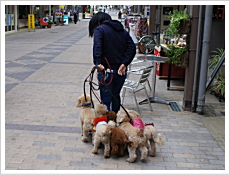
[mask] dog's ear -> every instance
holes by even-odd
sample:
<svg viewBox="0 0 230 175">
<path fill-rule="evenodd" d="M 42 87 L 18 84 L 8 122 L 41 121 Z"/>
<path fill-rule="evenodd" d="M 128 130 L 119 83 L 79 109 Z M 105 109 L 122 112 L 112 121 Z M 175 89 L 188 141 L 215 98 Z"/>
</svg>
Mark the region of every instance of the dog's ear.
<svg viewBox="0 0 230 175">
<path fill-rule="evenodd" d="M 80 107 L 81 105 L 81 100 L 79 99 L 77 99 L 76 103 L 76 107 Z"/>
</svg>

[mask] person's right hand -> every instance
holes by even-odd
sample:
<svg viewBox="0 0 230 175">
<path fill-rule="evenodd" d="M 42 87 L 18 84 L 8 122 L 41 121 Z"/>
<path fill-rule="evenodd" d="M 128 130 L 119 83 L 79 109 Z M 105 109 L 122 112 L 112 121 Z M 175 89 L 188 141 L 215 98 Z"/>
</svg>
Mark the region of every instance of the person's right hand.
<svg viewBox="0 0 230 175">
<path fill-rule="evenodd" d="M 101 65 L 101 64 L 96 67 L 101 71 L 105 69 L 103 65 Z"/>
</svg>

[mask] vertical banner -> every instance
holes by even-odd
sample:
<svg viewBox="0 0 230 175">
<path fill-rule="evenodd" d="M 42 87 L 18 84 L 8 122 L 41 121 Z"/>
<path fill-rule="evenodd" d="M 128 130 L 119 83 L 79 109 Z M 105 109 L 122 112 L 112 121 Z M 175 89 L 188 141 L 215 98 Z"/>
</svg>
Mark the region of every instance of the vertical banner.
<svg viewBox="0 0 230 175">
<path fill-rule="evenodd" d="M 11 23 L 13 27 L 14 25 L 14 14 L 11 14 Z"/>
<path fill-rule="evenodd" d="M 67 21 L 63 24 L 65 25 L 68 25 L 68 15 L 64 15 L 64 21 Z"/>
<path fill-rule="evenodd" d="M 29 14 L 28 17 L 28 29 L 35 29 L 35 25 L 34 14 Z"/>
<path fill-rule="evenodd" d="M 7 20 L 8 22 L 8 26 L 11 26 L 11 14 L 8 14 L 8 19 Z"/>
</svg>

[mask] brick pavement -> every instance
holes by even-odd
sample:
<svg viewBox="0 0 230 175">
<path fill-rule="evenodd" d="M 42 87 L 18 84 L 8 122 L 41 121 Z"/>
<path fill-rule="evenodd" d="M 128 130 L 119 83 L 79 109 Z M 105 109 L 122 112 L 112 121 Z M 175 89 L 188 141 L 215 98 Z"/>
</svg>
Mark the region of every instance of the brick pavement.
<svg viewBox="0 0 230 175">
<path fill-rule="evenodd" d="M 5 169 L 8 170 L 225 170 L 225 154 L 224 147 L 221 147 L 216 138 L 208 128 L 202 116 L 189 112 L 177 112 L 171 111 L 170 107 L 166 105 L 157 103 L 152 103 L 153 111 L 149 111 L 148 105 L 142 105 L 141 108 L 144 122 L 154 122 L 157 131 L 162 133 L 167 137 L 167 141 L 165 145 L 161 147 L 157 146 L 157 152 L 155 157 L 149 157 L 144 161 L 140 161 L 139 152 L 136 163 L 130 163 L 126 162 L 128 154 L 120 158 L 112 156 L 106 160 L 103 156 L 103 150 L 99 148 L 99 153 L 95 155 L 91 153 L 92 149 L 91 143 L 84 143 L 81 141 L 79 117 L 79 109 L 75 107 L 75 101 L 83 92 L 83 82 L 92 67 L 92 39 L 88 37 L 87 27 L 88 21 L 80 21 L 77 25 L 71 24 L 68 26 L 54 26 L 50 29 L 37 29 L 36 32 L 20 32 L 16 34 L 6 35 L 5 82 L 5 158 Z M 183 97 L 183 91 L 167 91 L 166 86 L 166 81 L 157 79 L 156 94 L 159 97 L 171 101 L 181 101 Z M 124 105 L 129 109 L 135 109 L 135 107 L 131 93 L 127 91 Z M 142 100 L 144 93 L 140 92 L 137 97 Z M 209 100 L 213 102 L 212 95 Z"/>
</svg>

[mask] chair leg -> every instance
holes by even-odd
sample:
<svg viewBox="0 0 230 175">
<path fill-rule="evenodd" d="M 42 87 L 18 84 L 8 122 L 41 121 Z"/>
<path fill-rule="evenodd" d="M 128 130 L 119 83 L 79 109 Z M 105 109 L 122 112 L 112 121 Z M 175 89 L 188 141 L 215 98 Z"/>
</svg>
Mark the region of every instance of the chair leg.
<svg viewBox="0 0 230 175">
<path fill-rule="evenodd" d="M 126 88 L 123 87 L 122 98 L 121 104 L 123 105 L 125 93 L 126 92 Z"/>
<path fill-rule="evenodd" d="M 147 100 L 148 100 L 149 106 L 151 111 L 153 111 L 149 97 L 145 86 L 144 88 L 145 92 Z"/>
<path fill-rule="evenodd" d="M 148 78 L 147 81 L 150 91 L 151 93 L 151 88 Z"/>
<path fill-rule="evenodd" d="M 137 108 L 138 111 L 141 116 L 141 112 L 139 106 L 137 102 L 135 91 L 133 91 L 133 93 L 135 101 Z"/>
</svg>

